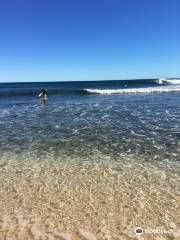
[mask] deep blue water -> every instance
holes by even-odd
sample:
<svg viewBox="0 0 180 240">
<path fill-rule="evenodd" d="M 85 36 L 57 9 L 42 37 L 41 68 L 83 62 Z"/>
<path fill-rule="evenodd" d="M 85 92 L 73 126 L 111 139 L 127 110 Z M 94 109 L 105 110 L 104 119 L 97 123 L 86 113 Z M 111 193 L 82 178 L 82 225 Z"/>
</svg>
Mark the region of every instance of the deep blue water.
<svg viewBox="0 0 180 240">
<path fill-rule="evenodd" d="M 9 97 L 26 97 L 24 96 L 32 97 L 37 96 L 39 91 L 43 88 L 47 88 L 50 96 L 52 97 L 62 95 L 86 95 L 92 93 L 88 90 L 116 90 L 116 91 L 121 90 L 128 90 L 134 89 L 134 91 L 143 88 L 144 90 L 152 87 L 156 88 L 161 87 L 168 87 L 172 90 L 172 84 L 168 81 L 162 81 L 158 79 L 141 79 L 137 80 L 129 80 L 95 81 L 90 81 L 68 82 L 49 82 L 27 83 L 0 83 L 0 98 Z M 99 92 L 92 92 L 97 94 Z M 117 93 L 119 92 L 114 92 Z"/>
<path fill-rule="evenodd" d="M 114 89 L 116 89 L 130 87 L 136 87 L 155 86 L 159 84 L 156 82 L 156 78 L 151 80 L 147 80 L 125 81 L 98 81 L 66 82 L 57 82 L 49 83 L 51 82 L 33 83 L 2 83 L 0 87 L 0 96 L 2 97 L 17 96 L 34 96 L 43 88 L 47 88 L 51 96 L 60 95 L 67 95 L 84 94 L 86 93 L 82 90 L 85 89 L 89 89 L 87 88 L 94 89 L 98 88 L 105 89 L 109 88 Z"/>
</svg>

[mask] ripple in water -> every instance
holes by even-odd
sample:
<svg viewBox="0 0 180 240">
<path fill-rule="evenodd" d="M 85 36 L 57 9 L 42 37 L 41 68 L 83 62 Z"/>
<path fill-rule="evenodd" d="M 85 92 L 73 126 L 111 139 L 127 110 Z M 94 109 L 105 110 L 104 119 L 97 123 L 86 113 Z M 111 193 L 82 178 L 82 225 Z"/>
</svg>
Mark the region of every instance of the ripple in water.
<svg viewBox="0 0 180 240">
<path fill-rule="evenodd" d="M 180 167 L 179 163 L 180 149 L 179 141 L 180 133 L 179 107 L 177 103 L 178 95 L 174 94 L 164 95 L 159 95 L 153 96 L 90 96 L 86 98 L 78 97 L 73 101 L 69 99 L 60 100 L 52 99 L 46 106 L 41 102 L 32 105 L 28 103 L 9 107 L 0 116 L 1 151 L 0 166 L 0 239 L 8 239 L 12 238 L 23 239 L 131 239 L 135 237 L 134 231 L 137 226 L 141 226 L 145 230 L 144 239 L 158 239 L 159 235 L 155 234 L 148 234 L 148 229 L 170 229 L 174 231 L 161 235 L 165 239 L 179 239 L 180 215 L 179 209 L 180 203 Z"/>
</svg>

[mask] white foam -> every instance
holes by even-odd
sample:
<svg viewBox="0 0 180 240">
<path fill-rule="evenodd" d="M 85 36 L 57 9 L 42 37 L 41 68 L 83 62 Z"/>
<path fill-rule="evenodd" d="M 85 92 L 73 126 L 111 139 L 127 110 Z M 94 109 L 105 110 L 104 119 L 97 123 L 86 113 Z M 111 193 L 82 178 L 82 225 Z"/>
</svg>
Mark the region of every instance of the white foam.
<svg viewBox="0 0 180 240">
<path fill-rule="evenodd" d="M 180 79 L 174 79 L 170 80 L 167 80 L 168 83 L 175 84 L 180 84 Z"/>
<path fill-rule="evenodd" d="M 170 86 L 166 87 L 154 87 L 138 88 L 120 89 L 84 89 L 87 93 L 94 94 L 127 94 L 148 93 L 153 93 L 160 92 L 158 93 L 169 92 L 180 92 L 180 87 L 174 87 L 176 86 L 169 87 Z"/>
<path fill-rule="evenodd" d="M 10 111 L 8 110 L 3 110 L 2 112 L 1 110 L 0 117 L 4 117 L 10 114 Z"/>
<path fill-rule="evenodd" d="M 166 83 L 173 84 L 180 84 L 180 79 L 167 79 L 163 78 L 165 79 L 159 79 L 158 78 L 157 83 L 162 84 Z"/>
</svg>

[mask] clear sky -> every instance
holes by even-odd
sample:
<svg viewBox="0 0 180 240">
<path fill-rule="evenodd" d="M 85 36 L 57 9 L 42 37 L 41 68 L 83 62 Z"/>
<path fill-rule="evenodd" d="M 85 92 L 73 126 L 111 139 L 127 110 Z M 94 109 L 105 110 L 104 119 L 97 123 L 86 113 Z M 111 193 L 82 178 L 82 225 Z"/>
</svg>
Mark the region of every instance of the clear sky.
<svg viewBox="0 0 180 240">
<path fill-rule="evenodd" d="M 95 80 L 141 78 L 166 77 L 180 77 L 180 0 L 5 0 L 0 2 L 0 81 L 60 81 L 83 80 Z"/>
</svg>

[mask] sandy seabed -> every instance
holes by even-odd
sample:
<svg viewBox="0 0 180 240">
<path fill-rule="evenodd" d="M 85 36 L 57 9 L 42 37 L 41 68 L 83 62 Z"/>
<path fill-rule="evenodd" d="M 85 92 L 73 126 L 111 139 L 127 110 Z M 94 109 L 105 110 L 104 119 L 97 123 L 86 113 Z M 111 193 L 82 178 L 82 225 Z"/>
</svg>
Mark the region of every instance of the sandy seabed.
<svg viewBox="0 0 180 240">
<path fill-rule="evenodd" d="M 65 156 L 55 158 L 50 154 L 40 159 L 27 154 L 19 156 L 8 153 L 0 158 L 0 239 L 7 240 L 27 240 L 31 239 L 40 240 L 53 240 L 57 239 L 72 240 L 80 239 L 89 240 L 104 240 L 115 239 L 119 240 L 140 239 L 151 240 L 180 239 L 180 167 L 178 163 L 173 163 L 166 159 L 161 162 L 152 161 L 156 164 L 143 161 L 141 156 L 122 155 L 116 162 L 109 157 L 96 152 L 88 159 L 73 158 Z M 135 233 L 136 227 L 142 227 L 144 231 L 142 237 L 137 237 Z"/>
</svg>

